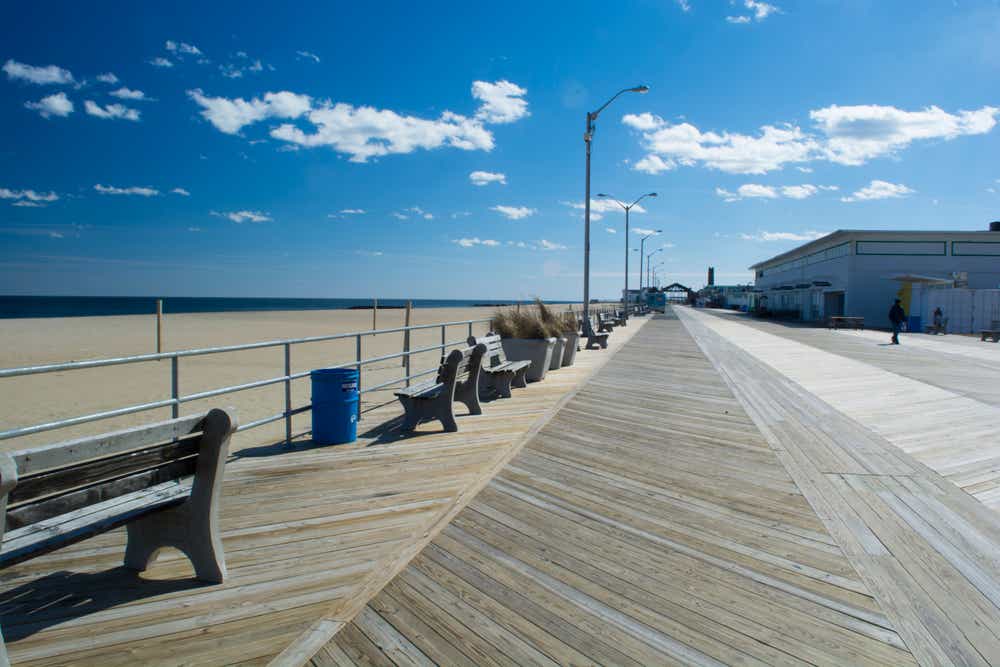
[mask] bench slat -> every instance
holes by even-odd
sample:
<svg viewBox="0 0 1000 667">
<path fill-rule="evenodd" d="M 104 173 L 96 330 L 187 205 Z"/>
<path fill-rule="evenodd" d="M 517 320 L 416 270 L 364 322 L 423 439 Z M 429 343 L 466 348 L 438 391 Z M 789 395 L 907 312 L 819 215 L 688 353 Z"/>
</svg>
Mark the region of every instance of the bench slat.
<svg viewBox="0 0 1000 667">
<path fill-rule="evenodd" d="M 60 514 L 54 518 L 19 529 L 11 530 L 5 533 L 0 552 L 0 565 L 11 565 L 97 534 L 105 532 L 148 513 L 176 505 L 185 500 L 190 492 L 190 485 L 175 480 L 93 505 L 88 505 L 72 513 Z"/>
<path fill-rule="evenodd" d="M 104 458 L 21 477 L 9 497 L 9 510 L 44 497 L 62 494 L 75 489 L 118 478 L 149 469 L 170 461 L 197 455 L 201 435 L 193 435 L 180 440 Z"/>
<path fill-rule="evenodd" d="M 443 387 L 442 383 L 431 381 L 400 389 L 393 393 L 397 396 L 408 396 L 414 398 L 420 398 L 425 396 L 429 398 L 435 396 Z"/>
<path fill-rule="evenodd" d="M 205 415 L 200 414 L 129 429 L 98 436 L 93 436 L 12 452 L 12 456 L 17 464 L 19 478 L 33 473 L 93 458 L 99 458 L 146 446 L 171 440 L 188 435 L 198 430 Z"/>
<path fill-rule="evenodd" d="M 8 510 L 6 514 L 6 530 L 13 530 L 82 508 L 107 501 L 121 496 L 193 475 L 197 467 L 198 457 L 194 456 L 167 463 L 145 471 L 116 479 L 95 484 L 60 495 L 25 504 Z"/>
</svg>

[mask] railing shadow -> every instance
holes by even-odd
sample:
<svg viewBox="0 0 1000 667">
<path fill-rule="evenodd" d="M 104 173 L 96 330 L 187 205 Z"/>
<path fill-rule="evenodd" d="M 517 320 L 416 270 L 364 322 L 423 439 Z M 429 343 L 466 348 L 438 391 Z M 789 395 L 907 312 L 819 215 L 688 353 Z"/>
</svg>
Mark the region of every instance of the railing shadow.
<svg viewBox="0 0 1000 667">
<path fill-rule="evenodd" d="M 123 567 L 93 573 L 61 571 L 46 575 L 0 593 L 0 628 L 7 643 L 23 639 L 52 626 L 141 599 L 213 585 L 189 577 L 184 579 L 156 580 L 143 579 L 136 571 Z"/>
</svg>

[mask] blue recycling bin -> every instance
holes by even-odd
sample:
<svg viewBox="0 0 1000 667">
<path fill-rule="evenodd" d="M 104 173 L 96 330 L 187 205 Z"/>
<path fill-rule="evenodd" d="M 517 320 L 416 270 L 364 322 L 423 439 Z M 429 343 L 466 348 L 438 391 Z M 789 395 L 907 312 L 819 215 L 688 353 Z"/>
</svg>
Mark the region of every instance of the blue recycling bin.
<svg viewBox="0 0 1000 667">
<path fill-rule="evenodd" d="M 908 317 L 907 326 L 907 331 L 911 333 L 918 333 L 922 331 L 922 320 L 921 316 L 916 315 L 912 315 Z"/>
<path fill-rule="evenodd" d="M 357 369 L 347 368 L 327 368 L 311 370 L 312 398 L 312 433 L 314 442 L 322 445 L 347 443 L 355 441 L 357 436 L 358 404 L 359 400 L 359 373 Z"/>
</svg>

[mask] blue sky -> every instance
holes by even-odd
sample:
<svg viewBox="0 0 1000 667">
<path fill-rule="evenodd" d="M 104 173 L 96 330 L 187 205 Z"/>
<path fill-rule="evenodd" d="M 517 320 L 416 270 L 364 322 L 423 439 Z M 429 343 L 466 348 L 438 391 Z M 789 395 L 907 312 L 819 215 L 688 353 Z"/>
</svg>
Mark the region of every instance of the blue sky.
<svg viewBox="0 0 1000 667">
<path fill-rule="evenodd" d="M 1000 216 L 1000 108 L 1000 4 L 995 0 L 905 2 L 878 0 L 664 0 L 620 3 L 383 3 L 377 11 L 346 2 L 263 10 L 244 3 L 114 3 L 11 6 L 0 32 L 0 125 L 0 293 L 423 298 L 579 298 L 582 292 L 583 116 L 623 87 L 646 83 L 648 95 L 624 94 L 598 118 L 593 155 L 593 190 L 631 200 L 650 190 L 660 194 L 632 216 L 632 228 L 664 231 L 647 242 L 664 281 L 702 286 L 707 265 L 715 265 L 720 283 L 749 280 L 748 265 L 837 228 L 981 229 Z M 592 224 L 592 296 L 616 296 L 623 283 L 623 213 L 608 208 Z"/>
</svg>

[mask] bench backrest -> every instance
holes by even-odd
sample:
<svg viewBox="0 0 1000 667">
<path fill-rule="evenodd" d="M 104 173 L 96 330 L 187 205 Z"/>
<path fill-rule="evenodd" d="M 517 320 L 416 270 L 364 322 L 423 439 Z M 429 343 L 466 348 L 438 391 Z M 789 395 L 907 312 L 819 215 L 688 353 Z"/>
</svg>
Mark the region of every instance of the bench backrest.
<svg viewBox="0 0 1000 667">
<path fill-rule="evenodd" d="M 442 361 L 438 371 L 437 382 L 447 384 L 454 382 L 467 382 L 472 375 L 478 373 L 486 347 L 485 345 L 476 345 L 460 349 L 452 350 Z"/>
<path fill-rule="evenodd" d="M 482 344 L 486 347 L 482 363 L 484 367 L 490 368 L 508 362 L 501 341 L 501 337 L 497 334 L 491 332 L 481 337 L 469 336 L 467 343 L 471 346 Z"/>
<path fill-rule="evenodd" d="M 0 490 L 6 501 L 5 520 L 0 532 L 25 527 L 165 482 L 196 476 L 190 496 L 211 495 L 216 484 L 221 484 L 221 468 L 224 461 L 224 447 L 236 424 L 225 410 L 214 409 L 205 414 L 195 415 L 107 434 L 58 443 L 0 455 Z M 203 452 L 212 452 L 212 456 L 201 456 Z"/>
</svg>

